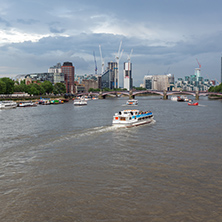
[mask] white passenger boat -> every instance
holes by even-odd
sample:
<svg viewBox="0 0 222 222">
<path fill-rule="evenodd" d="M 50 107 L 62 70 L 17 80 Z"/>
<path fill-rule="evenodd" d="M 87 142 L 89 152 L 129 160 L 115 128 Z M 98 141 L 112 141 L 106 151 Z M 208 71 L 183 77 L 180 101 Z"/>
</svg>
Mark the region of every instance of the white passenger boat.
<svg viewBox="0 0 222 222">
<path fill-rule="evenodd" d="M 178 100 L 178 96 L 172 96 L 171 99 L 173 101 L 177 101 Z"/>
<path fill-rule="evenodd" d="M 0 109 L 5 109 L 16 108 L 17 107 L 17 103 L 13 101 L 1 101 L 0 104 Z"/>
<path fill-rule="evenodd" d="M 127 128 L 141 125 L 150 123 L 152 122 L 154 117 L 152 112 L 150 111 L 129 110 L 124 110 L 114 114 L 112 124 L 114 126 L 124 127 L 128 127 Z"/>
<path fill-rule="evenodd" d="M 130 99 L 132 100 L 128 100 L 126 103 L 126 105 L 138 105 L 138 101 L 134 99 Z"/>
<path fill-rule="evenodd" d="M 83 99 L 77 99 L 79 100 L 74 100 L 74 105 L 77 106 L 82 106 L 87 105 L 87 101 Z"/>
<path fill-rule="evenodd" d="M 33 101 L 22 101 L 24 102 L 19 102 L 18 105 L 20 107 L 30 107 L 37 106 L 37 104 L 32 102 Z"/>
</svg>

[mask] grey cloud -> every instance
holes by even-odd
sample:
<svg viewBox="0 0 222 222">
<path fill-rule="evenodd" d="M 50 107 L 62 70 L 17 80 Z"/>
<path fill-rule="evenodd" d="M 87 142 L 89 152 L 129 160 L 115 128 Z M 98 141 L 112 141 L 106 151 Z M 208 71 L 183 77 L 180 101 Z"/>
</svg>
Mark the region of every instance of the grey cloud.
<svg viewBox="0 0 222 222">
<path fill-rule="evenodd" d="M 38 20 L 32 19 L 17 19 L 17 22 L 22 24 L 29 25 L 35 24 L 39 22 Z"/>
<path fill-rule="evenodd" d="M 6 27 L 10 27 L 11 26 L 10 22 L 9 22 L 6 20 L 0 17 L 0 23 L 6 26 Z"/>
</svg>

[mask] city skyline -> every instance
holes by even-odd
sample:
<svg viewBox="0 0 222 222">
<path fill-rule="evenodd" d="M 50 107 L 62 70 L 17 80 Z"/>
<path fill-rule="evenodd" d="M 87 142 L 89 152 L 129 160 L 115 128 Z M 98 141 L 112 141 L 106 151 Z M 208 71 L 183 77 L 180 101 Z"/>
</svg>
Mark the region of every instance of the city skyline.
<svg viewBox="0 0 222 222">
<path fill-rule="evenodd" d="M 197 58 L 201 65 L 201 76 L 221 81 L 221 63 L 222 41 L 221 37 L 222 29 L 220 22 L 222 17 L 220 10 L 222 3 L 218 0 L 211 1 L 203 0 L 180 2 L 176 0 L 170 0 L 166 2 L 160 1 L 143 0 L 123 2 L 115 0 L 108 5 L 99 0 L 94 1 L 84 0 L 80 2 L 66 0 L 62 2 L 58 1 L 23 1 L 11 1 L 1 0 L 0 21 L 0 78 L 7 76 L 12 78 L 17 75 L 35 72 L 44 72 L 51 66 L 58 62 L 71 61 L 76 70 L 76 74 L 82 75 L 94 73 L 95 67 L 93 51 L 95 51 L 98 73 L 102 72 L 99 48 L 100 44 L 105 64 L 114 61 L 121 41 L 123 53 L 120 63 L 119 75 L 121 81 L 123 74 L 123 65 L 133 48 L 131 59 L 133 66 L 133 77 L 134 85 L 138 86 L 146 74 L 159 74 L 172 73 L 178 78 L 194 74 L 195 68 L 198 68 Z"/>
</svg>

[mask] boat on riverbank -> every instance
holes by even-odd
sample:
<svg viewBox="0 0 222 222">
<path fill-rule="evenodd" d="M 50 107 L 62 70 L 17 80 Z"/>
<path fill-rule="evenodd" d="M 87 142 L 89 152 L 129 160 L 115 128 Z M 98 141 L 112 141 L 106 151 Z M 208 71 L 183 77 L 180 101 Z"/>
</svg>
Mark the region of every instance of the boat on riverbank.
<svg viewBox="0 0 222 222">
<path fill-rule="evenodd" d="M 18 107 L 30 107 L 37 106 L 37 104 L 31 101 L 23 101 L 18 103 Z"/>
<path fill-rule="evenodd" d="M 17 103 L 13 101 L 1 101 L 0 104 L 0 109 L 7 109 L 16 108 L 17 107 Z"/>
<path fill-rule="evenodd" d="M 154 117 L 152 112 L 150 111 L 129 110 L 128 110 L 124 110 L 114 114 L 112 124 L 114 126 L 122 127 L 126 127 L 127 128 L 141 125 L 151 123 Z"/>
<path fill-rule="evenodd" d="M 129 106 L 133 105 L 136 106 L 134 105 L 138 105 L 138 100 L 132 99 L 130 101 L 129 99 L 126 103 L 126 105 L 131 105 Z"/>
</svg>

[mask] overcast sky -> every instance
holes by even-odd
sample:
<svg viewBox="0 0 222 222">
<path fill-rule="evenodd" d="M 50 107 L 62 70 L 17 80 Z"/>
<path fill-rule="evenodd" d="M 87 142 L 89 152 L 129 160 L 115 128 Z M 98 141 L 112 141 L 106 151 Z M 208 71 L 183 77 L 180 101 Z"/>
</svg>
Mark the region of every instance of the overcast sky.
<svg viewBox="0 0 222 222">
<path fill-rule="evenodd" d="M 220 81 L 222 45 L 222 0 L 216 0 L 114 0 L 110 1 L 102 0 L 46 0 L 0 0 L 0 76 L 13 77 L 19 74 L 25 74 L 37 72 L 47 72 L 49 67 L 68 61 L 72 62 L 75 67 L 75 73 L 80 75 L 85 74 L 93 74 L 95 67 L 93 52 L 94 50 L 99 74 L 101 70 L 101 62 L 99 48 L 100 44 L 106 67 L 108 62 L 114 61 L 121 41 L 123 53 L 120 63 L 120 76 L 122 76 L 123 62 L 127 61 L 128 55 L 133 48 L 131 59 L 133 66 L 133 73 L 134 85 L 138 86 L 143 80 L 144 75 L 151 74 L 162 74 L 171 73 L 177 78 L 194 74 L 194 70 L 198 67 L 197 58 L 201 66 L 201 75 L 206 78 L 215 79 Z"/>
</svg>

